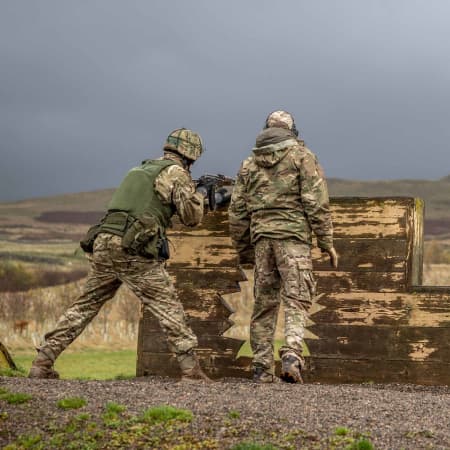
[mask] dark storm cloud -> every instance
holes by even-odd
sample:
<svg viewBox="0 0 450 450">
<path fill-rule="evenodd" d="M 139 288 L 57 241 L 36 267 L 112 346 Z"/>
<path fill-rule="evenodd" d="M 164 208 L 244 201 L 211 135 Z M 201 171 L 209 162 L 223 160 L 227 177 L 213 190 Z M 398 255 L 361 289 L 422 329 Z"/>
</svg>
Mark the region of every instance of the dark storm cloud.
<svg viewBox="0 0 450 450">
<path fill-rule="evenodd" d="M 169 1 L 62 1 L 18 2 L 13 0 L 1 2 L 0 27 L 0 144 L 2 159 L 0 178 L 0 200 L 116 186 L 125 171 L 143 158 L 158 155 L 166 134 L 172 129 L 183 125 L 200 131 L 208 148 L 193 173 L 208 171 L 233 175 L 252 145 L 268 111 L 282 107 L 293 112 L 304 138 L 318 155 L 329 176 L 355 178 L 436 178 L 450 173 L 449 122 L 450 112 L 449 3 L 445 0 L 431 2 L 406 0 L 362 2 L 358 0 L 309 2 L 303 1 Z"/>
</svg>

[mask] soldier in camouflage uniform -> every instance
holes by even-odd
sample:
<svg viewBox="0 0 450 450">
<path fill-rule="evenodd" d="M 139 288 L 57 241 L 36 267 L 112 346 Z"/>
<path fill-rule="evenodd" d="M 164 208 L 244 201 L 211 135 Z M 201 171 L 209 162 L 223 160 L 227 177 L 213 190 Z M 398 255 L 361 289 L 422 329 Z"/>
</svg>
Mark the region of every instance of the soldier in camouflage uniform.
<svg viewBox="0 0 450 450">
<path fill-rule="evenodd" d="M 203 151 L 201 139 L 197 133 L 186 129 L 177 129 L 169 135 L 164 147 L 164 156 L 158 160 L 149 160 L 130 170 L 113 196 L 106 215 L 100 224 L 90 229 L 86 240 L 82 243 L 83 249 L 87 251 L 91 266 L 87 281 L 80 296 L 61 316 L 54 330 L 47 333 L 30 370 L 29 377 L 46 378 L 57 378 L 58 374 L 53 370 L 53 363 L 60 353 L 77 337 L 96 315 L 104 304 L 113 297 L 123 282 L 137 295 L 144 307 L 156 317 L 166 334 L 170 348 L 176 355 L 184 378 L 209 380 L 201 369 L 194 350 L 198 340 L 186 322 L 185 314 L 173 284 L 165 268 L 165 260 L 168 256 L 165 233 L 172 215 L 176 212 L 183 223 L 188 226 L 195 226 L 201 222 L 203 215 L 203 194 L 196 192 L 190 173 L 190 167 Z"/>
<path fill-rule="evenodd" d="M 254 381 L 262 383 L 274 381 L 273 338 L 281 300 L 285 309 L 285 343 L 279 351 L 282 363 L 281 379 L 288 382 L 302 382 L 301 371 L 303 367 L 302 348 L 306 318 L 314 296 L 316 284 L 312 272 L 311 250 L 312 242 L 312 231 L 316 235 L 319 248 L 330 255 L 332 266 L 337 268 L 337 255 L 333 245 L 333 233 L 327 188 L 322 169 L 313 153 L 297 138 L 298 134 L 292 116 L 284 111 L 275 111 L 267 117 L 264 130 L 258 135 L 253 154 L 243 162 L 238 174 L 232 196 L 229 212 L 231 238 L 238 253 L 240 265 L 255 264 L 255 303 L 250 326 L 250 337 L 253 354 Z"/>
</svg>

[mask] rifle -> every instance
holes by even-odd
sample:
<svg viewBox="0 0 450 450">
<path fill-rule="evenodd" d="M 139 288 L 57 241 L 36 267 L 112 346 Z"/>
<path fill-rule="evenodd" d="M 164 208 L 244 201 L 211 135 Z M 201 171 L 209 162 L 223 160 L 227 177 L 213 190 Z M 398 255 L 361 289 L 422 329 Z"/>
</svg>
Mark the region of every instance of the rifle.
<svg viewBox="0 0 450 450">
<path fill-rule="evenodd" d="M 225 186 L 230 186 L 235 183 L 233 179 L 221 174 L 206 174 L 201 176 L 198 180 L 195 180 L 196 186 L 196 191 L 202 193 L 204 197 L 208 199 L 208 205 L 210 210 L 214 211 L 217 207 L 226 204 L 231 198 L 231 190 L 226 188 Z"/>
</svg>

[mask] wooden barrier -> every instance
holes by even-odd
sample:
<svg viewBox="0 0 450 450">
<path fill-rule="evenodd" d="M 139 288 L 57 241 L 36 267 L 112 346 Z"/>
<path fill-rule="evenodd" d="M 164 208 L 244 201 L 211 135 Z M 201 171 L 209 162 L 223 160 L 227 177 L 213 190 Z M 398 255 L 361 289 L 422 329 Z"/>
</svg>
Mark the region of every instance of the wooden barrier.
<svg viewBox="0 0 450 450">
<path fill-rule="evenodd" d="M 311 317 L 313 323 L 309 328 L 315 337 L 306 340 L 311 353 L 308 363 L 310 369 L 306 374 L 307 381 L 333 382 L 403 382 L 423 384 L 450 384 L 450 287 L 422 287 L 423 223 L 423 202 L 416 198 L 336 198 L 331 201 L 335 234 L 335 245 L 340 257 L 339 270 L 330 270 L 328 259 L 314 248 L 313 255 L 319 295 Z M 235 358 L 243 341 L 225 337 L 223 333 L 233 325 L 228 316 L 233 312 L 221 296 L 239 291 L 239 282 L 245 280 L 244 274 L 238 269 L 236 259 L 228 234 L 228 219 L 226 209 L 207 214 L 200 228 L 190 229 L 176 224 L 170 235 L 174 248 L 168 268 L 174 279 L 190 323 L 199 338 L 199 354 L 206 371 L 214 378 L 234 376 L 243 377 L 251 375 L 250 358 Z M 138 350 L 137 376 L 152 374 L 178 376 L 179 370 L 174 357 L 168 351 L 164 336 L 156 320 L 145 312 L 140 322 Z"/>
</svg>

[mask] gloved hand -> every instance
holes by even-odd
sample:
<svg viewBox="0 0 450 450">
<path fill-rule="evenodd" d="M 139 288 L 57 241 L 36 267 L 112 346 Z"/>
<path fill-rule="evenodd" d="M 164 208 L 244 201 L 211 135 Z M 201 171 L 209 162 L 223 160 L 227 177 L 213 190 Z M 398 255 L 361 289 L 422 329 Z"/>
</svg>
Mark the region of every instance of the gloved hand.
<svg viewBox="0 0 450 450">
<path fill-rule="evenodd" d="M 196 192 L 200 193 L 204 198 L 205 200 L 208 196 L 208 190 L 206 186 L 202 185 L 198 185 L 196 188 Z"/>
<path fill-rule="evenodd" d="M 323 253 L 327 253 L 329 255 L 330 259 L 330 263 L 333 268 L 337 269 L 338 265 L 338 260 L 339 258 L 337 253 L 334 247 L 329 248 L 331 249 L 321 249 L 322 254 Z"/>
</svg>

